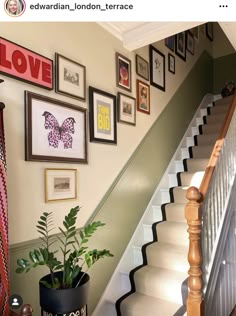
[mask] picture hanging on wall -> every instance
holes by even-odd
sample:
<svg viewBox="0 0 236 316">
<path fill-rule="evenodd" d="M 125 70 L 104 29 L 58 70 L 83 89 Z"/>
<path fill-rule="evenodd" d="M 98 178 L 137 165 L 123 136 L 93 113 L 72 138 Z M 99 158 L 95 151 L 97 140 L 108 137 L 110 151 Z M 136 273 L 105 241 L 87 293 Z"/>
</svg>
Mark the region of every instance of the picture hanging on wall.
<svg viewBox="0 0 236 316">
<path fill-rule="evenodd" d="M 47 161 L 56 162 L 79 163 L 87 163 L 87 149 L 86 126 L 86 109 L 61 101 L 37 94 L 25 90 L 25 159 L 28 161 Z"/>
<path fill-rule="evenodd" d="M 116 114 L 116 96 L 104 91 L 95 88 L 90 86 L 89 89 L 89 110 L 90 142 L 96 142 L 112 144 L 117 144 L 117 137 Z"/>
<path fill-rule="evenodd" d="M 147 61 L 140 56 L 136 54 L 136 71 L 137 75 L 141 76 L 144 79 L 148 81 L 149 79 L 149 65 Z"/>
<path fill-rule="evenodd" d="M 56 81 L 55 92 L 62 94 L 84 101 L 86 100 L 86 68 L 82 65 L 63 56 L 57 53 L 55 54 L 56 66 Z"/>
<path fill-rule="evenodd" d="M 175 73 L 175 57 L 171 54 L 169 52 L 168 57 L 168 68 L 169 72 L 173 73 L 174 75 Z"/>
<path fill-rule="evenodd" d="M 117 101 L 118 107 L 118 121 L 121 122 L 133 125 L 137 124 L 136 123 L 136 99 L 122 93 L 118 93 L 118 103 Z"/>
<path fill-rule="evenodd" d="M 53 202 L 63 200 L 76 199 L 77 197 L 77 169 L 59 169 L 55 168 L 51 169 L 47 168 L 46 170 L 45 168 L 45 202 Z"/>
<path fill-rule="evenodd" d="M 179 57 L 185 61 L 186 61 L 186 32 L 181 32 L 175 35 L 175 52 Z"/>
<path fill-rule="evenodd" d="M 194 27 L 193 31 L 194 35 L 194 38 L 198 43 L 199 39 L 199 26 L 195 26 L 197 27 Z"/>
<path fill-rule="evenodd" d="M 173 34 L 172 36 L 165 38 L 165 44 L 170 50 L 174 51 L 175 41 L 175 37 Z"/>
<path fill-rule="evenodd" d="M 124 89 L 131 92 L 131 60 L 130 60 L 124 56 L 118 53 L 116 53 L 116 79 L 117 87 Z"/>
<path fill-rule="evenodd" d="M 150 114 L 150 86 L 144 82 L 137 80 L 137 85 L 136 89 L 137 93 L 137 110 L 144 113 L 149 114 Z"/>
<path fill-rule="evenodd" d="M 213 22 L 209 22 L 205 24 L 206 28 L 206 36 L 211 40 L 209 41 L 213 41 Z"/>
<path fill-rule="evenodd" d="M 165 91 L 165 55 L 155 48 L 155 47 L 151 45 L 149 46 L 150 66 L 150 84 L 163 91 Z"/>
<path fill-rule="evenodd" d="M 53 61 L 50 59 L 30 50 L 26 48 L 1 37 L 0 38 L 0 73 L 7 76 L 14 78 L 48 90 L 53 90 Z"/>
<path fill-rule="evenodd" d="M 187 42 L 186 47 L 187 51 L 189 51 L 193 56 L 194 54 L 194 37 L 192 33 L 188 32 L 187 33 Z"/>
</svg>

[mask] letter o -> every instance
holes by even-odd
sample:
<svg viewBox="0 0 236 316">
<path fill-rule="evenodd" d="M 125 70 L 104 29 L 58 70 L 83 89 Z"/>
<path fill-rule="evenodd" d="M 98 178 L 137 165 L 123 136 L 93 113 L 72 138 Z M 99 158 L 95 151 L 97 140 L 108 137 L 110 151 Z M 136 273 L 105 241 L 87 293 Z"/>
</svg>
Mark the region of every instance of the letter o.
<svg viewBox="0 0 236 316">
<path fill-rule="evenodd" d="M 14 68 L 18 71 L 16 72 L 22 73 L 26 72 L 27 68 L 27 62 L 25 57 L 23 53 L 18 50 L 15 50 L 12 55 L 12 61 Z"/>
</svg>

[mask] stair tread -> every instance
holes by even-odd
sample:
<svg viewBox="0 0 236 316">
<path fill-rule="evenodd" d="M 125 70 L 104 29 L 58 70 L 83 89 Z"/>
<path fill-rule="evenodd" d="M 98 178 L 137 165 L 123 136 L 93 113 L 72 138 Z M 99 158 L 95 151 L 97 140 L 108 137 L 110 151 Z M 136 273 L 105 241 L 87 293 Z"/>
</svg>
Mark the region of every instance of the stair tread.
<svg viewBox="0 0 236 316">
<path fill-rule="evenodd" d="M 181 289 L 183 282 L 187 279 L 188 275 L 187 271 L 183 272 L 176 271 L 163 268 L 146 265 L 141 268 L 134 273 L 134 279 L 136 287 L 136 291 L 143 294 L 152 296 L 167 300 L 178 304 L 182 304 L 182 296 Z M 173 290 L 175 294 L 173 297 Z"/>
<path fill-rule="evenodd" d="M 175 245 L 175 244 L 182 245 L 188 245 L 188 243 L 189 243 L 187 230 L 188 226 L 186 222 L 179 222 L 165 221 L 156 225 L 157 237 L 158 241 L 171 243 Z"/>
<path fill-rule="evenodd" d="M 145 315 L 150 316 L 173 316 L 173 314 L 182 306 L 179 304 L 173 303 L 162 299 L 149 296 L 140 293 L 134 292 L 136 293 L 133 293 L 124 300 L 121 304 L 121 308 L 122 316 L 141 316 Z"/>
</svg>

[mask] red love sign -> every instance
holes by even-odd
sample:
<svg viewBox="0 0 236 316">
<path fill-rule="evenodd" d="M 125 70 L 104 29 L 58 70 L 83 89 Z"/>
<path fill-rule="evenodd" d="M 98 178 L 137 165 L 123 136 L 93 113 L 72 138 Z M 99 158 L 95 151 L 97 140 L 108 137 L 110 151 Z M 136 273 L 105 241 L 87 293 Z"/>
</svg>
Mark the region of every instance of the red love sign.
<svg viewBox="0 0 236 316">
<path fill-rule="evenodd" d="M 53 90 L 53 61 L 45 57 L 25 48 L 5 39 L 0 37 L 0 73 L 4 74 L 11 77 L 14 77 L 49 90 Z"/>
</svg>

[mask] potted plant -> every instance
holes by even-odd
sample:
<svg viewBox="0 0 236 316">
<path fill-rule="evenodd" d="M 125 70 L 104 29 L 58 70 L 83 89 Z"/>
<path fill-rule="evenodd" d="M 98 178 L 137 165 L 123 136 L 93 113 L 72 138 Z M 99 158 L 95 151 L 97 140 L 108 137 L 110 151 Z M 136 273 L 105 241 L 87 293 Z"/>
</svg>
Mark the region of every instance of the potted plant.
<svg viewBox="0 0 236 316">
<path fill-rule="evenodd" d="M 86 315 L 88 294 L 89 280 L 88 269 L 96 262 L 102 258 L 107 257 L 114 257 L 108 249 L 99 250 L 95 249 L 89 250 L 86 244 L 97 229 L 105 225 L 105 224 L 99 221 L 93 222 L 87 225 L 77 233 L 76 225 L 77 215 L 81 207 L 77 206 L 70 210 L 63 220 L 63 227 L 58 227 L 62 235 L 53 236 L 51 232 L 53 228 L 52 213 L 44 212 L 38 221 L 36 226 L 42 242 L 42 246 L 29 252 L 29 259 L 17 259 L 17 273 L 28 272 L 31 268 L 35 268 L 39 266 L 47 266 L 49 270 L 49 274 L 40 279 L 39 283 L 40 291 L 40 304 L 42 311 L 53 314 L 65 314 L 73 312 L 77 312 L 81 315 Z M 59 245 L 59 249 L 55 251 L 52 250 L 52 246 L 56 241 Z M 58 258 L 58 253 L 62 256 Z"/>
</svg>

